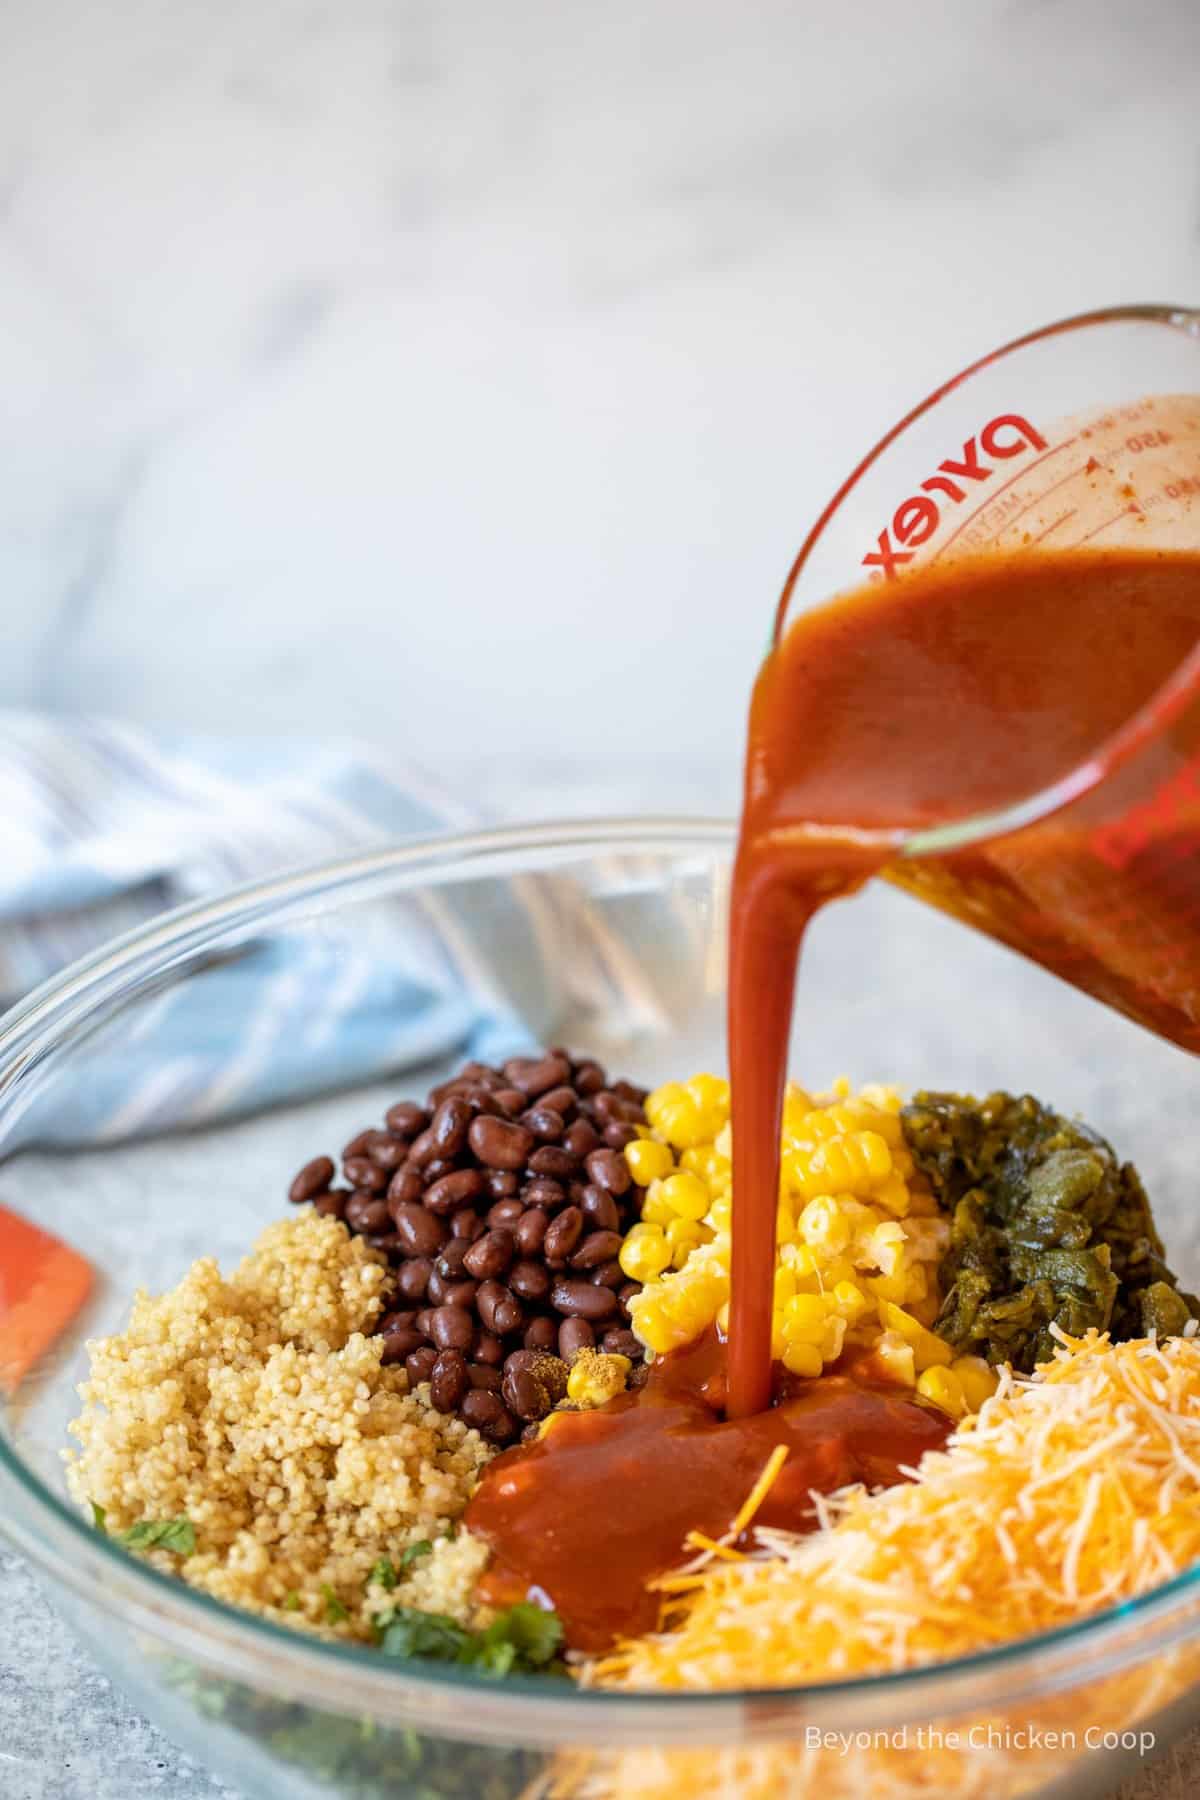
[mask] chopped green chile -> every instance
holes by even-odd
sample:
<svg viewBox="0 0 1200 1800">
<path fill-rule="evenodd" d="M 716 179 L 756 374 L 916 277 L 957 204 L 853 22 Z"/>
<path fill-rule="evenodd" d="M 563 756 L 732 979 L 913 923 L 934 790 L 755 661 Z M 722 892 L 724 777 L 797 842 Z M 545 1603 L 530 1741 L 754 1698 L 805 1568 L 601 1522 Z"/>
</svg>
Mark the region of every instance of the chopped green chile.
<svg viewBox="0 0 1200 1800">
<path fill-rule="evenodd" d="M 952 1217 L 951 1244 L 939 1270 L 944 1299 L 934 1330 L 958 1351 L 976 1353 L 1026 1373 L 1053 1354 L 1057 1344 L 1051 1325 L 1075 1337 L 1094 1327 L 1120 1341 L 1155 1331 L 1161 1336 L 1178 1334 L 1192 1317 L 1200 1316 L 1200 1300 L 1178 1290 L 1176 1278 L 1166 1264 L 1145 1191 L 1134 1165 L 1119 1163 L 1109 1143 L 1081 1122 L 1067 1120 L 1031 1097 L 996 1093 L 981 1102 L 969 1096 L 922 1091 L 900 1113 L 905 1136 L 915 1161 Z"/>
</svg>

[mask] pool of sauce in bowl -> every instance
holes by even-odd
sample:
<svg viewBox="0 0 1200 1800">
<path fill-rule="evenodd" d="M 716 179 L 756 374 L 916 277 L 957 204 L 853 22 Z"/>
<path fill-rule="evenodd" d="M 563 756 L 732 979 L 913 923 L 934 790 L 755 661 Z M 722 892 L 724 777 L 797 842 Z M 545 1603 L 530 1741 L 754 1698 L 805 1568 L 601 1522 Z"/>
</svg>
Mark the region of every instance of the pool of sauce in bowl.
<svg viewBox="0 0 1200 1800">
<path fill-rule="evenodd" d="M 874 1373 L 867 1360 L 816 1380 L 802 1380 L 777 1369 L 776 1402 L 768 1411 L 735 1422 L 725 1418 L 725 1350 L 713 1330 L 692 1346 L 653 1363 L 645 1387 L 620 1396 L 598 1410 L 561 1414 L 545 1438 L 505 1453 L 490 1465 L 464 1516 L 467 1527 L 492 1545 L 494 1554 L 480 1587 L 480 1598 L 500 1607 L 529 1597 L 559 1612 L 570 1648 L 601 1651 L 617 1637 L 655 1628 L 660 1598 L 646 1584 L 684 1561 L 689 1530 L 720 1538 L 728 1531 L 777 1444 L 790 1453 L 740 1544 L 747 1548 L 758 1525 L 806 1532 L 816 1525 L 809 1491 L 829 1492 L 849 1482 L 890 1486 L 929 1449 L 941 1448 L 952 1426 L 947 1416 Z"/>
</svg>

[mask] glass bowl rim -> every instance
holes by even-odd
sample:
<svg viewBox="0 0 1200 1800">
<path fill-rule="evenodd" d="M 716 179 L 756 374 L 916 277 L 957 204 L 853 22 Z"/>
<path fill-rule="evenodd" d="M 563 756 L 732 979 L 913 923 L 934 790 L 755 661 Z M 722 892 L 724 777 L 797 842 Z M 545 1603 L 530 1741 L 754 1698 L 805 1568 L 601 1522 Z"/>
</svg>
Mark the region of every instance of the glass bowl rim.
<svg viewBox="0 0 1200 1800">
<path fill-rule="evenodd" d="M 701 1693 L 591 1691 L 544 1678 L 510 1678 L 502 1684 L 466 1669 L 382 1658 L 375 1649 L 312 1638 L 235 1608 L 139 1561 L 108 1539 L 34 1473 L 0 1434 L 0 1495 L 19 1493 L 34 1523 L 28 1526 L 0 1507 L 0 1535 L 43 1574 L 100 1610 L 227 1678 L 327 1710 L 331 1708 L 495 1745 L 583 1743 L 618 1731 L 623 1742 L 692 1742 L 702 1721 L 717 1729 L 740 1718 L 755 1739 L 787 1735 L 815 1703 L 828 1723 L 840 1708 L 884 1699 L 886 1716 L 900 1720 L 992 1706 L 1066 1690 L 1136 1663 L 1194 1635 L 1198 1627 L 1185 1605 L 1200 1592 L 1200 1564 L 1128 1602 L 1046 1632 L 951 1661 L 824 1683 Z M 132 994 L 208 941 L 310 909 L 317 899 L 359 900 L 395 886 L 395 876 L 423 877 L 496 862 L 498 875 L 515 859 L 526 873 L 557 851 L 570 861 L 587 852 L 731 854 L 735 824 L 719 817 L 582 818 L 433 834 L 311 865 L 173 909 L 69 966 L 0 1018 L 0 1118 L 27 1068 L 60 1045 L 102 1000 Z M 439 1716 L 456 1694 L 471 1694 L 473 1713 L 450 1721 Z M 1126 1628 L 1137 1621 L 1149 1635 L 1125 1642 Z"/>
</svg>

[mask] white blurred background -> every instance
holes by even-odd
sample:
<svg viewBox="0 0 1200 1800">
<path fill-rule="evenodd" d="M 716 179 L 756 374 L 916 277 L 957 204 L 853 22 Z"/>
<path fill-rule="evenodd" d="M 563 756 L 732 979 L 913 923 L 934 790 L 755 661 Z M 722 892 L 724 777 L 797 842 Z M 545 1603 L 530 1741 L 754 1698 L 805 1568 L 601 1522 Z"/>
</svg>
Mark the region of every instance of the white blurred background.
<svg viewBox="0 0 1200 1800">
<path fill-rule="evenodd" d="M 170 729 L 360 735 L 422 757 L 508 813 L 610 805 L 732 807 L 749 682 L 783 575 L 814 514 L 870 439 L 943 375 L 997 341 L 1057 315 L 1118 300 L 1200 301 L 1200 6 L 1189 0 L 1101 8 L 1085 0 L 861 1 L 679 0 L 604 8 L 588 0 L 409 0 L 170 0 L 86 10 L 74 0 L 6 0 L 0 15 L 0 703 L 108 712 Z"/>
</svg>

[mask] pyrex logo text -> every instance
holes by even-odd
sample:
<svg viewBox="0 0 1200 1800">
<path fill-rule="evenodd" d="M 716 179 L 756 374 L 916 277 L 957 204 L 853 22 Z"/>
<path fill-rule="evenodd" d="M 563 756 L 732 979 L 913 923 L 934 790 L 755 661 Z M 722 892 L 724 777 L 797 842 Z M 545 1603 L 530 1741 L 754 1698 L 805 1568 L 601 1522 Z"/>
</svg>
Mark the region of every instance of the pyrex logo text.
<svg viewBox="0 0 1200 1800">
<path fill-rule="evenodd" d="M 1046 450 L 1047 442 L 1021 415 L 1003 414 L 992 419 L 963 445 L 961 458 L 948 458 L 939 464 L 936 472 L 920 484 L 922 492 L 906 498 L 894 513 L 891 524 L 878 535 L 877 548 L 863 557 L 864 567 L 881 569 L 888 578 L 894 578 L 898 565 L 912 560 L 915 549 L 929 541 L 938 530 L 946 500 L 960 505 L 974 489 L 966 485 L 986 482 L 995 472 L 996 464 L 1017 456 L 1027 449 Z M 945 495 L 941 505 L 929 495 Z"/>
</svg>

